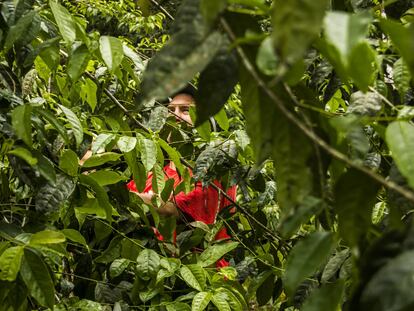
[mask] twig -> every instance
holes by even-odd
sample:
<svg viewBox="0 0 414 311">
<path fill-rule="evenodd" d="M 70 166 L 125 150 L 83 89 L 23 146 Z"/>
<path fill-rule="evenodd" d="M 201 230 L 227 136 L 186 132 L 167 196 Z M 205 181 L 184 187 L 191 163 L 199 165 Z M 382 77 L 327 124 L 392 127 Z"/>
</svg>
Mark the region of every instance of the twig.
<svg viewBox="0 0 414 311">
<path fill-rule="evenodd" d="M 400 186 L 394 182 L 387 180 L 382 176 L 374 172 L 367 168 L 356 163 L 350 159 L 344 154 L 329 145 L 298 119 L 291 111 L 287 109 L 282 101 L 272 90 L 268 88 L 266 84 L 259 75 L 241 47 L 237 45 L 236 49 L 245 67 L 257 84 L 276 105 L 277 107 L 283 115 L 303 132 L 307 137 L 313 141 L 333 157 L 345 163 L 351 167 L 365 174 L 388 189 L 394 190 L 409 200 L 414 202 L 414 193 Z M 221 23 L 224 29 L 233 41 L 237 38 L 236 37 L 231 28 L 225 19 L 221 17 Z"/>
</svg>

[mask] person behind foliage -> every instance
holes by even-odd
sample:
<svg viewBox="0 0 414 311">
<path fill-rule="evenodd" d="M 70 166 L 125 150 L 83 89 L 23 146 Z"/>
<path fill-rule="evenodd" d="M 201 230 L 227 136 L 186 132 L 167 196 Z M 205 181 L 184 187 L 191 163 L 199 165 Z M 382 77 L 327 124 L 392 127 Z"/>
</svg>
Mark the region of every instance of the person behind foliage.
<svg viewBox="0 0 414 311">
<path fill-rule="evenodd" d="M 211 186 L 203 187 L 201 182 L 197 182 L 194 189 L 186 194 L 182 192 L 171 196 L 169 200 L 161 203 L 159 207 L 153 205 L 152 200 L 154 193 L 152 187 L 152 179 L 153 177 L 152 172 L 147 175 L 146 186 L 142 192 L 138 191 L 133 180 L 127 184 L 128 189 L 136 194 L 142 199 L 145 204 L 152 205 L 161 216 L 168 217 L 185 218 L 186 220 L 203 222 L 208 225 L 215 223 L 219 212 L 232 203 Z M 191 106 L 195 104 L 194 97 L 195 89 L 188 85 L 186 88 L 176 93 L 168 103 L 168 108 L 171 114 L 175 116 L 177 122 L 184 122 L 193 125 L 189 112 Z M 171 160 L 163 169 L 165 175 L 165 179 L 174 179 L 174 188 L 178 186 L 183 178 L 179 175 L 173 162 Z M 224 227 L 215 235 L 215 240 L 231 239 Z M 236 192 L 236 186 L 232 186 L 226 192 L 232 200 L 235 200 Z M 228 262 L 222 259 L 216 263 L 217 267 L 227 266 Z M 160 234 L 158 230 L 154 229 L 155 234 L 159 240 L 164 240 L 164 237 Z M 214 184 L 222 189 L 221 184 L 215 179 Z M 176 243 L 176 234 L 174 231 L 172 243 Z"/>
</svg>

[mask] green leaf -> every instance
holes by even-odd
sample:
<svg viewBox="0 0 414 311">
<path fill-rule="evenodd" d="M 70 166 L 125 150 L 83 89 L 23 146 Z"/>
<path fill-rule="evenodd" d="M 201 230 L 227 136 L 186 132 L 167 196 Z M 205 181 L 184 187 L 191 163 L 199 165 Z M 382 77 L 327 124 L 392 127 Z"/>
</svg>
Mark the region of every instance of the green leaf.
<svg viewBox="0 0 414 311">
<path fill-rule="evenodd" d="M 24 256 L 21 265 L 20 274 L 24 282 L 29 290 L 30 295 L 41 305 L 53 309 L 54 304 L 55 300 L 54 295 L 54 286 L 50 275 L 46 265 L 42 259 L 34 252 L 29 249 L 24 249 Z"/>
<path fill-rule="evenodd" d="M 147 139 L 142 139 L 139 141 L 139 145 L 141 154 L 141 160 L 145 168 L 148 172 L 152 169 L 157 160 L 156 155 L 157 157 L 157 147 L 154 142 L 153 140 Z"/>
<path fill-rule="evenodd" d="M 23 36 L 27 35 L 29 28 L 32 24 L 33 20 L 38 17 L 37 13 L 35 11 L 31 11 L 26 14 L 17 20 L 17 22 L 9 28 L 7 35 L 5 39 L 3 48 L 4 52 L 6 52 L 17 42 L 22 39 Z"/>
<path fill-rule="evenodd" d="M 176 301 L 174 302 L 165 306 L 167 311 L 191 311 L 191 307 L 187 304 L 182 302 L 178 302 Z"/>
<path fill-rule="evenodd" d="M 78 146 L 82 143 L 83 139 L 83 128 L 77 116 L 68 108 L 62 105 L 59 105 L 60 109 L 62 110 L 70 124 L 76 141 L 77 146 Z"/>
<path fill-rule="evenodd" d="M 147 174 L 145 168 L 141 163 L 137 162 L 137 158 L 135 149 L 131 151 L 123 154 L 126 162 L 127 162 L 128 166 L 132 173 L 135 184 L 138 191 L 141 192 L 144 190 L 146 183 L 147 178 Z"/>
<path fill-rule="evenodd" d="M 91 188 L 95 193 L 96 197 L 98 200 L 100 207 L 101 207 L 105 210 L 106 218 L 109 222 L 112 218 L 112 210 L 113 208 L 109 201 L 109 198 L 104 188 L 97 183 L 94 179 L 86 175 L 81 174 L 79 177 L 80 182 L 85 185 Z"/>
<path fill-rule="evenodd" d="M 56 173 L 55 171 L 53 162 L 41 154 L 37 152 L 36 156 L 38 160 L 36 167 L 41 176 L 42 176 L 52 184 L 56 183 Z"/>
<path fill-rule="evenodd" d="M 198 90 L 195 96 L 197 115 L 195 126 L 199 126 L 220 111 L 232 93 L 238 81 L 238 63 L 236 55 L 229 49 L 229 42 L 221 48 L 208 65 L 200 74 L 198 86 Z"/>
<path fill-rule="evenodd" d="M 171 147 L 168 143 L 161 139 L 159 139 L 158 142 L 162 149 L 167 152 L 169 158 L 174 164 L 176 168 L 180 175 L 183 175 L 184 173 L 184 167 L 182 163 L 181 162 L 181 156 L 179 152 L 175 149 Z"/>
<path fill-rule="evenodd" d="M 205 292 L 201 291 L 194 296 L 192 303 L 191 311 L 201 311 L 205 309 L 209 303 L 212 297 L 213 296 L 211 292 Z"/>
<path fill-rule="evenodd" d="M 137 143 L 137 139 L 135 137 L 127 136 L 122 136 L 118 139 L 117 144 L 117 145 L 121 152 L 125 153 L 129 152 L 134 149 Z"/>
<path fill-rule="evenodd" d="M 156 276 L 157 273 L 160 268 L 160 258 L 158 254 L 154 251 L 149 249 L 144 249 L 138 256 L 136 261 L 137 263 L 136 268 L 136 272 L 139 277 L 144 280 L 149 280 Z"/>
<path fill-rule="evenodd" d="M 350 76 L 358 87 L 364 92 L 368 91 L 370 85 L 371 87 L 376 79 L 377 65 L 377 54 L 375 50 L 366 42 L 362 42 L 352 49 L 349 61 L 349 72 Z"/>
<path fill-rule="evenodd" d="M 29 243 L 30 245 L 43 244 L 55 244 L 62 243 L 66 241 L 65 235 L 59 231 L 45 230 L 36 233 L 32 235 Z"/>
<path fill-rule="evenodd" d="M 405 252 L 390 260 L 378 271 L 373 276 L 363 290 L 360 301 L 361 310 L 372 311 L 384 311 L 411 310 L 414 304 L 414 297 L 411 290 L 414 285 L 414 281 L 413 277 L 414 271 L 414 251 L 410 250 Z"/>
<path fill-rule="evenodd" d="M 219 14 L 225 10 L 227 6 L 227 0 L 201 0 L 200 3 L 200 10 L 207 25 L 213 25 L 216 19 L 218 18 Z"/>
<path fill-rule="evenodd" d="M 161 193 L 161 199 L 165 202 L 169 200 L 172 194 L 173 193 L 175 180 L 172 177 L 165 182 L 165 185 Z"/>
<path fill-rule="evenodd" d="M 412 78 L 414 75 L 414 55 L 412 52 L 414 49 L 414 42 L 413 38 L 414 30 L 414 26 L 412 23 L 407 27 L 405 27 L 401 24 L 397 22 L 387 19 L 383 19 L 380 24 L 382 29 L 390 36 L 392 42 L 393 42 L 400 52 L 402 57 L 406 63 L 409 68 Z"/>
<path fill-rule="evenodd" d="M 322 27 L 324 15 L 330 1 L 324 0 L 315 1 L 313 0 L 292 0 L 288 1 L 278 0 L 273 3 L 272 27 L 273 25 L 273 38 L 276 50 L 281 59 L 288 63 L 292 63 L 301 58 L 308 47 L 319 34 Z"/>
<path fill-rule="evenodd" d="M 58 211 L 60 207 L 71 195 L 75 189 L 75 185 L 72 179 L 64 175 L 57 174 L 56 184 L 47 183 L 38 190 L 36 197 L 35 207 L 38 212 L 48 214 Z"/>
<path fill-rule="evenodd" d="M 367 34 L 369 25 L 372 20 L 371 14 L 368 11 L 354 14 L 342 12 L 328 12 L 325 18 L 324 24 L 325 34 L 328 40 L 337 50 L 341 56 L 342 59 L 347 63 L 355 47 L 364 41 Z"/>
<path fill-rule="evenodd" d="M 378 115 L 383 108 L 382 99 L 377 93 L 372 92 L 368 92 L 364 93 L 364 92 L 359 91 L 352 94 L 350 100 L 350 104 L 348 107 L 347 113 L 355 114 L 361 116 L 370 116 L 372 117 Z"/>
<path fill-rule="evenodd" d="M 304 311 L 317 311 L 321 310 L 328 311 L 336 311 L 340 308 L 342 301 L 342 296 L 344 291 L 345 285 L 343 281 L 339 281 L 332 284 L 325 284 L 320 288 L 314 291 L 311 295 L 305 302 L 301 310 Z"/>
<path fill-rule="evenodd" d="M 386 141 L 399 170 L 405 178 L 406 177 L 411 188 L 414 189 L 414 163 L 413 159 L 414 153 L 414 126 L 408 122 L 404 121 L 395 121 L 390 124 L 387 128 L 386 133 Z"/>
<path fill-rule="evenodd" d="M 38 160 L 38 159 L 34 157 L 30 151 L 25 148 L 21 147 L 18 147 L 8 152 L 8 154 L 14 155 L 26 161 L 29 165 L 34 166 L 37 164 Z"/>
<path fill-rule="evenodd" d="M 294 246 L 287 260 L 284 281 L 285 288 L 288 294 L 292 295 L 301 282 L 311 275 L 320 267 L 330 254 L 335 246 L 336 243 L 333 234 L 326 232 L 315 232 L 299 242 Z"/>
<path fill-rule="evenodd" d="M 86 78 L 81 90 L 85 95 L 86 102 L 87 102 L 93 112 L 94 111 L 97 104 L 97 92 L 98 88 L 95 82 L 88 78 Z"/>
<path fill-rule="evenodd" d="M 102 133 L 103 134 L 99 134 L 95 139 L 92 144 L 91 150 L 93 154 L 95 154 L 99 152 L 105 151 L 105 147 L 113 140 L 114 140 L 116 136 L 114 134 L 110 134 Z"/>
<path fill-rule="evenodd" d="M 50 123 L 58 132 L 62 137 L 64 139 L 65 143 L 69 144 L 69 136 L 68 136 L 66 128 L 64 126 L 56 117 L 51 111 L 43 109 L 36 109 L 35 111 Z"/>
<path fill-rule="evenodd" d="M 23 254 L 24 250 L 24 246 L 16 246 L 8 248 L 1 254 L 0 259 L 0 280 L 14 282 L 20 269 L 21 261 Z"/>
<path fill-rule="evenodd" d="M 227 253 L 233 250 L 238 246 L 238 242 L 228 242 L 230 243 L 225 243 L 217 244 L 210 246 L 205 250 L 203 252 L 200 256 L 198 262 L 202 267 L 205 267 L 210 265 L 213 264 Z"/>
<path fill-rule="evenodd" d="M 79 167 L 79 160 L 76 153 L 73 151 L 69 149 L 68 149 L 64 151 L 60 157 L 59 161 L 59 167 L 66 173 L 71 176 L 77 176 Z"/>
<path fill-rule="evenodd" d="M 117 259 L 112 262 L 109 269 L 109 273 L 111 278 L 114 278 L 122 274 L 123 272 L 128 266 L 130 262 L 130 260 L 122 258 L 121 259 Z"/>
<path fill-rule="evenodd" d="M 194 32 L 179 32 L 171 38 L 170 42 L 159 52 L 151 59 L 144 74 L 143 81 L 141 85 L 143 94 L 144 101 L 152 99 L 164 99 L 185 86 L 197 73 L 202 71 L 216 54 L 223 42 L 223 35 L 218 32 L 214 32 L 204 38 L 198 33 Z"/>
<path fill-rule="evenodd" d="M 24 141 L 27 146 L 31 147 L 33 143 L 32 138 L 31 123 L 31 119 L 32 107 L 29 105 L 22 105 L 17 107 L 11 112 L 12 118 L 12 125 L 15 132 L 18 137 Z"/>
<path fill-rule="evenodd" d="M 148 127 L 154 132 L 158 132 L 162 129 L 165 124 L 167 117 L 168 119 L 169 113 L 168 108 L 164 106 L 157 106 L 152 109 L 150 117 L 148 123 Z"/>
<path fill-rule="evenodd" d="M 84 246 L 89 250 L 89 247 L 85 239 L 82 234 L 78 231 L 73 229 L 63 229 L 61 232 L 64 234 L 67 239 L 80 244 Z"/>
<path fill-rule="evenodd" d="M 199 265 L 195 264 L 191 264 L 189 265 L 181 266 L 180 273 L 184 281 L 191 287 L 199 291 L 203 291 L 206 285 L 206 276 L 203 267 Z"/>
<path fill-rule="evenodd" d="M 103 263 L 107 264 L 114 261 L 115 260 L 120 257 L 122 244 L 121 243 L 124 237 L 120 236 L 116 236 L 116 237 L 112 239 L 109 245 L 105 251 L 103 251 L 101 255 L 95 258 L 94 261 L 98 263 Z"/>
<path fill-rule="evenodd" d="M 372 179 L 365 174 L 350 168 L 341 178 L 340 178 L 335 186 L 335 209 L 338 215 L 339 231 L 344 240 L 352 246 L 355 246 L 368 230 L 371 224 L 371 219 L 372 211 L 376 201 L 376 195 L 379 189 L 378 184 L 372 181 Z M 343 189 L 347 189 L 347 187 L 352 187 L 353 191 L 343 191 Z"/>
<path fill-rule="evenodd" d="M 110 72 L 114 73 L 117 68 L 119 67 L 122 62 L 124 56 L 124 52 L 123 48 L 122 41 L 117 38 L 109 36 L 101 36 L 99 42 L 100 46 L 100 50 L 102 57 Z"/>
<path fill-rule="evenodd" d="M 321 282 L 324 283 L 329 283 L 331 278 L 337 275 L 337 273 L 343 265 L 346 259 L 350 258 L 350 253 L 349 249 L 345 249 L 339 252 L 338 252 L 329 260 L 324 269 L 321 278 Z"/>
<path fill-rule="evenodd" d="M 410 88 L 410 84 L 411 76 L 408 66 L 402 58 L 400 58 L 394 63 L 393 72 L 394 83 L 402 98 L 408 92 Z"/>
<path fill-rule="evenodd" d="M 102 170 L 98 170 L 98 171 L 88 174 L 88 176 L 95 180 L 100 186 L 103 186 L 115 184 L 126 179 L 125 177 L 114 171 Z"/>
<path fill-rule="evenodd" d="M 63 38 L 67 44 L 71 44 L 72 42 L 76 40 L 76 24 L 68 10 L 61 5 L 57 3 L 52 0 L 50 0 L 49 3 L 56 22 L 58 26 L 60 32 Z"/>
<path fill-rule="evenodd" d="M 108 162 L 113 162 L 119 160 L 119 158 L 123 155 L 118 153 L 110 152 L 104 152 L 106 153 L 102 153 L 94 155 L 87 159 L 84 163 L 82 167 L 87 168 L 98 166 L 102 165 Z"/>
<path fill-rule="evenodd" d="M 228 130 L 230 125 L 229 122 L 229 118 L 228 120 L 227 114 L 224 108 L 222 108 L 214 117 L 214 118 L 220 127 L 225 131 L 227 131 Z"/>
<path fill-rule="evenodd" d="M 225 294 L 219 291 L 215 291 L 212 297 L 211 296 L 211 300 L 218 310 L 219 311 L 231 311 L 230 305 L 229 304 L 226 299 L 227 297 Z"/>
<path fill-rule="evenodd" d="M 91 55 L 86 45 L 77 45 L 70 51 L 69 58 L 67 66 L 67 71 L 68 75 L 72 81 L 72 82 L 76 82 L 86 69 L 89 61 L 91 57 Z"/>
<path fill-rule="evenodd" d="M 279 60 L 275 52 L 274 47 L 273 39 L 269 36 L 264 39 L 260 45 L 256 58 L 256 64 L 258 68 L 263 74 L 271 76 L 276 75 L 278 71 Z"/>
</svg>

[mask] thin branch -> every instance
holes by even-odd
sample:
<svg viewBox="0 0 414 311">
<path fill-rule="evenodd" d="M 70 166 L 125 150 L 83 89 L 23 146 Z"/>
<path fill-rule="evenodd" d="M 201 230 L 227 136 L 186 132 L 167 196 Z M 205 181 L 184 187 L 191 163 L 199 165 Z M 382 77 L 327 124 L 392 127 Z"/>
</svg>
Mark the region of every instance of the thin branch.
<svg viewBox="0 0 414 311">
<path fill-rule="evenodd" d="M 382 176 L 363 166 L 356 163 L 350 159 L 344 154 L 332 147 L 322 139 L 298 119 L 291 111 L 287 109 L 283 102 L 272 90 L 268 88 L 266 84 L 259 75 L 241 47 L 237 45 L 236 49 L 245 67 L 251 75 L 257 84 L 276 105 L 277 107 L 284 116 L 296 126 L 311 140 L 317 144 L 329 154 L 333 157 L 345 163 L 351 167 L 365 174 L 388 189 L 394 190 L 409 200 L 414 202 L 414 193 L 400 186 L 394 182 L 386 179 Z M 233 41 L 237 38 L 236 37 L 231 28 L 225 19 L 221 17 L 221 23 L 224 29 Z"/>
</svg>

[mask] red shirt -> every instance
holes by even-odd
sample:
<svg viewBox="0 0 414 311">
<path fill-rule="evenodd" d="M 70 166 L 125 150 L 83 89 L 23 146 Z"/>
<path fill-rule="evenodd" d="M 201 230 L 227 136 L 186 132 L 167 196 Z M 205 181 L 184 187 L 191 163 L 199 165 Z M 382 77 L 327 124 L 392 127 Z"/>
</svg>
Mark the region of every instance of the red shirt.
<svg viewBox="0 0 414 311">
<path fill-rule="evenodd" d="M 212 187 L 202 187 L 201 182 L 197 182 L 193 191 L 186 194 L 182 192 L 174 196 L 174 201 L 177 207 L 184 213 L 189 216 L 195 221 L 200 221 L 206 224 L 215 224 L 218 213 L 232 203 Z M 183 180 L 178 174 L 176 170 L 169 165 L 164 166 L 165 180 L 172 178 L 174 179 L 174 189 Z M 152 190 L 152 181 L 153 175 L 151 171 L 147 178 L 146 185 L 143 192 L 145 193 Z M 217 240 L 230 238 L 225 228 L 224 228 L 218 232 L 215 238 Z M 235 200 L 236 192 L 236 186 L 232 186 L 227 191 L 227 193 L 232 200 Z M 127 185 L 128 189 L 133 192 L 138 192 L 134 181 L 132 180 Z M 215 185 L 221 188 L 221 184 L 217 181 L 213 181 Z"/>
</svg>

